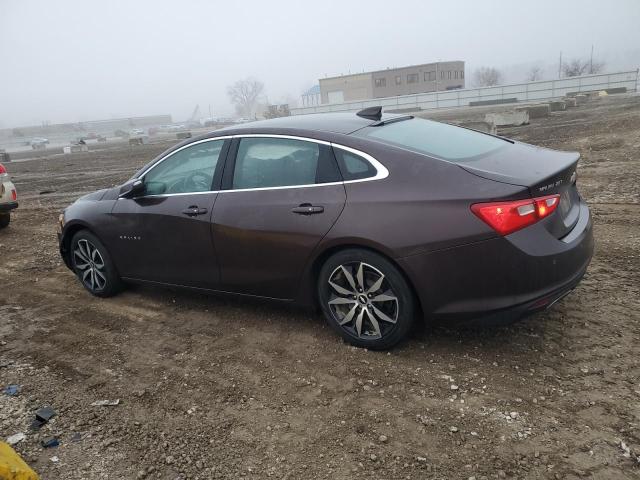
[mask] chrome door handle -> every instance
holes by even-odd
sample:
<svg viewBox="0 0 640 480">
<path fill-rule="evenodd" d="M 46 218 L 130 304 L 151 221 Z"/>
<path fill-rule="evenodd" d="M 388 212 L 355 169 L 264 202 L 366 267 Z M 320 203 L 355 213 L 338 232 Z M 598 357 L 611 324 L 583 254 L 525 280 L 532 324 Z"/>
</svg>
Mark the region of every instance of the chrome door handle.
<svg viewBox="0 0 640 480">
<path fill-rule="evenodd" d="M 309 215 L 323 213 L 325 208 L 322 206 L 316 206 L 306 203 L 293 208 L 291 211 L 294 213 L 304 215 Z"/>
<path fill-rule="evenodd" d="M 205 208 L 200 208 L 197 206 L 191 206 L 186 209 L 182 211 L 182 214 L 189 216 L 196 216 L 206 214 L 208 210 Z"/>
</svg>

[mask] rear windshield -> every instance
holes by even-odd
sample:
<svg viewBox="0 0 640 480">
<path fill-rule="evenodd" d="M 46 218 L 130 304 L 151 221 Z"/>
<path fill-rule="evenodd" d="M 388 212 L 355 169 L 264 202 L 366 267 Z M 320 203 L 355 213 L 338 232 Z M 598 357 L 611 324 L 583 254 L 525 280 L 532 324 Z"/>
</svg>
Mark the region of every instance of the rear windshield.
<svg viewBox="0 0 640 480">
<path fill-rule="evenodd" d="M 363 136 L 378 140 L 385 143 L 457 163 L 461 163 L 496 150 L 506 145 L 507 141 L 488 135 L 463 128 L 423 119 L 414 118 L 414 119 L 399 121 L 380 126 L 372 126 L 356 132 L 355 135 Z"/>
</svg>

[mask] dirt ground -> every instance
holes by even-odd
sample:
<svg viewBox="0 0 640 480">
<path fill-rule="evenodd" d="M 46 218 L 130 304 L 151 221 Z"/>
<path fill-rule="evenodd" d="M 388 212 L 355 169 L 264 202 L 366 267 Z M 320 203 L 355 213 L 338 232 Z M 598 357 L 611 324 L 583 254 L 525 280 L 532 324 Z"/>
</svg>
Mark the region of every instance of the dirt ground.
<svg viewBox="0 0 640 480">
<path fill-rule="evenodd" d="M 0 394 L 0 438 L 23 432 L 27 437 L 14 447 L 46 479 L 166 479 L 253 478 L 294 479 L 557 478 L 632 479 L 640 476 L 640 96 L 611 96 L 499 133 L 538 145 L 582 152 L 577 183 L 591 207 L 595 222 L 596 252 L 588 273 L 576 290 L 549 310 L 505 329 L 469 330 L 430 326 L 416 329 L 408 342 L 388 353 L 351 348 L 334 335 L 319 315 L 271 304 L 136 286 L 111 299 L 96 299 L 87 294 L 59 259 L 55 231 L 58 213 L 83 193 L 120 183 L 169 144 L 119 148 L 7 164 L 20 194 L 20 206 L 9 228 L 0 232 L 0 385 L 19 384 L 23 387 L 16 398 Z M 53 406 L 58 415 L 38 431 L 28 429 L 36 409 L 46 405 Z M 43 449 L 39 441 L 55 434 L 62 444 L 56 448 Z M 474 109 L 438 114 L 450 118 L 479 115 Z M 101 399 L 121 399 L 118 406 L 90 406 Z"/>
</svg>

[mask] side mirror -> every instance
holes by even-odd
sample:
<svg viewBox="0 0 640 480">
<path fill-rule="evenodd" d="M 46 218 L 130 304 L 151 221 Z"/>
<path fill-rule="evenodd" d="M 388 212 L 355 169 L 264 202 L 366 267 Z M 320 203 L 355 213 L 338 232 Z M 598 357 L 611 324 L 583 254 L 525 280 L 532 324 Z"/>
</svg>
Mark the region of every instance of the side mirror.
<svg viewBox="0 0 640 480">
<path fill-rule="evenodd" d="M 122 198 L 133 198 L 137 196 L 143 195 L 145 192 L 145 185 L 143 179 L 135 179 L 127 183 L 121 187 L 119 197 Z"/>
</svg>

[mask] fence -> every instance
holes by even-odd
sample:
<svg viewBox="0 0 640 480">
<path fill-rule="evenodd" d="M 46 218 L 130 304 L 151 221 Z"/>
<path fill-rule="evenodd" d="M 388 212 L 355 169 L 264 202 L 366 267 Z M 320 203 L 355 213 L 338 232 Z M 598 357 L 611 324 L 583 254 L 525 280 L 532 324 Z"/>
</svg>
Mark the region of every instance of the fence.
<svg viewBox="0 0 640 480">
<path fill-rule="evenodd" d="M 384 110 L 399 110 L 448 108 L 466 106 L 471 102 L 484 101 L 502 101 L 514 99 L 519 102 L 532 102 L 563 97 L 569 93 L 590 91 L 624 87 L 629 91 L 638 91 L 639 70 L 624 72 L 590 75 L 552 80 L 471 89 L 444 91 L 365 100 L 290 109 L 292 115 L 298 115 L 314 113 L 359 111 L 364 108 L 381 105 Z"/>
</svg>

